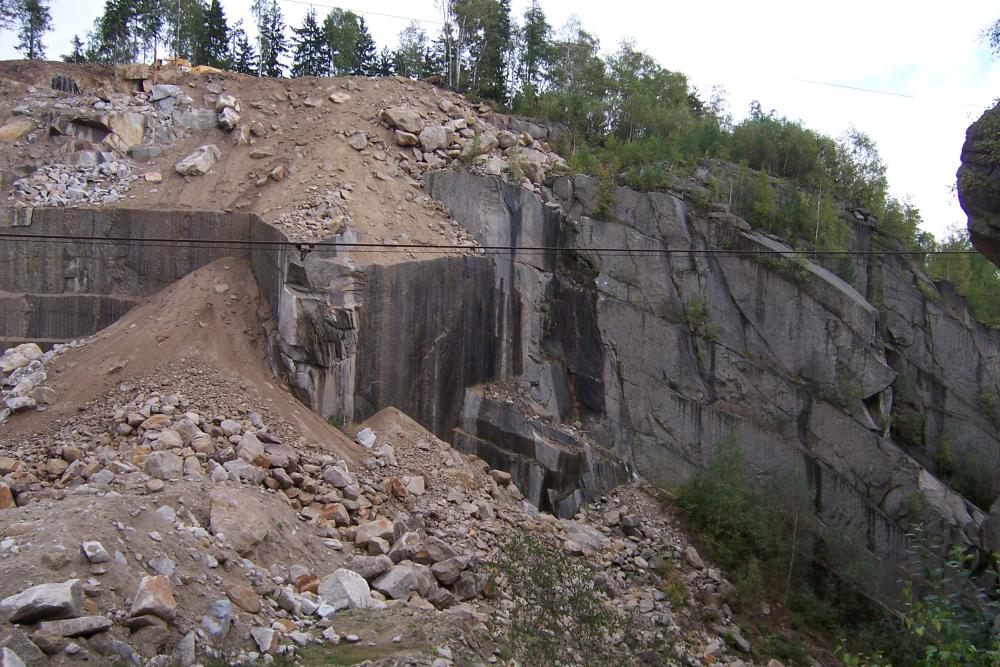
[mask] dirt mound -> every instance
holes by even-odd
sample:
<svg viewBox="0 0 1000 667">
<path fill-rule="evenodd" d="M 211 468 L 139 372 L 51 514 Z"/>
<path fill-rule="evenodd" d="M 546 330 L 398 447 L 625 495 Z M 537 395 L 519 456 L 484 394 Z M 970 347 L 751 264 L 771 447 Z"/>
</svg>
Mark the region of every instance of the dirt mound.
<svg viewBox="0 0 1000 667">
<path fill-rule="evenodd" d="M 48 369 L 49 384 L 56 392 L 57 402 L 46 411 L 20 414 L 0 429 L 0 440 L 57 429 L 77 418 L 89 402 L 128 383 L 134 378 L 155 374 L 159 370 L 208 369 L 233 381 L 237 391 L 258 393 L 281 419 L 294 426 L 307 440 L 330 447 L 337 455 L 353 461 L 358 448 L 342 434 L 293 398 L 272 376 L 266 355 L 263 326 L 269 315 L 248 262 L 237 258 L 223 258 L 194 272 L 133 309 L 121 319 L 92 337 L 85 346 L 68 351 L 56 358 Z"/>
</svg>

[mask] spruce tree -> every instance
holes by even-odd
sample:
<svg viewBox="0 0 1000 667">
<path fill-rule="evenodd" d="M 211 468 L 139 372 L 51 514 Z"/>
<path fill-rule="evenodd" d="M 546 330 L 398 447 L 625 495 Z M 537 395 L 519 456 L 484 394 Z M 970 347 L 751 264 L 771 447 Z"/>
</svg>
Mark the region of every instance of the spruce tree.
<svg viewBox="0 0 1000 667">
<path fill-rule="evenodd" d="M 358 76 L 373 76 L 377 74 L 378 63 L 377 48 L 375 42 L 370 33 L 367 25 L 363 17 L 358 17 L 358 37 L 354 49 L 354 68 L 351 73 Z"/>
<path fill-rule="evenodd" d="M 62 56 L 61 57 L 64 62 L 71 63 L 83 63 L 88 61 L 83 41 L 80 39 L 79 35 L 74 35 L 71 44 L 72 49 L 70 53 Z"/>
<path fill-rule="evenodd" d="M 229 40 L 229 28 L 221 5 L 220 0 L 212 0 L 204 15 L 204 27 L 200 34 L 194 57 L 196 63 L 219 68 L 226 68 L 229 64 L 228 50 Z"/>
<path fill-rule="evenodd" d="M 375 72 L 375 76 L 392 76 L 394 72 L 393 67 L 393 53 L 386 47 L 384 47 L 379 55 Z"/>
<path fill-rule="evenodd" d="M 231 70 L 239 73 L 257 76 L 259 63 L 257 54 L 245 30 L 241 19 L 235 25 L 232 31 L 231 38 L 230 56 Z"/>
<path fill-rule="evenodd" d="M 136 51 L 135 42 L 132 27 L 134 16 L 133 10 L 135 6 L 128 0 L 106 0 L 103 14 L 95 21 L 94 42 L 93 49 L 99 61 L 112 64 L 135 61 Z"/>
<path fill-rule="evenodd" d="M 287 43 L 285 35 L 285 25 L 283 16 L 276 0 L 254 0 L 251 6 L 251 10 L 257 22 L 258 32 L 260 63 L 259 69 L 262 76 L 279 77 L 283 75 L 284 66 L 280 59 L 287 52 Z"/>
<path fill-rule="evenodd" d="M 325 76 L 329 75 L 330 61 L 329 49 L 325 33 L 317 21 L 315 9 L 310 7 L 300 28 L 292 28 L 295 35 L 293 39 L 294 44 L 293 63 L 290 74 L 294 77 L 305 76 Z"/>
<path fill-rule="evenodd" d="M 29 60 L 44 59 L 45 51 L 42 39 L 43 35 L 52 29 L 51 15 L 48 6 L 41 0 L 23 0 L 19 14 L 19 25 L 17 50 Z"/>
</svg>

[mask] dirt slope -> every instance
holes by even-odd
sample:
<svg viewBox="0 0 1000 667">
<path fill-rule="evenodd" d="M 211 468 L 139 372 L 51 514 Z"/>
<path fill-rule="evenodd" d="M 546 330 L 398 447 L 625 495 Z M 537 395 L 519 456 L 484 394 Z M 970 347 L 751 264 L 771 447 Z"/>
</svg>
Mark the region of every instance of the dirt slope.
<svg viewBox="0 0 1000 667">
<path fill-rule="evenodd" d="M 283 420 L 292 425 L 310 442 L 330 448 L 331 452 L 350 461 L 356 458 L 357 446 L 293 398 L 272 376 L 265 353 L 262 320 L 268 318 L 249 263 L 239 258 L 223 258 L 196 271 L 131 310 L 126 316 L 94 336 L 87 344 L 58 356 L 47 369 L 50 385 L 57 392 L 58 402 L 45 412 L 28 412 L 0 427 L 0 440 L 55 429 L 74 419 L 90 401 L 130 381 L 133 377 L 149 375 L 168 368 L 173 371 L 208 369 L 232 379 L 244 392 L 256 394 Z"/>
</svg>

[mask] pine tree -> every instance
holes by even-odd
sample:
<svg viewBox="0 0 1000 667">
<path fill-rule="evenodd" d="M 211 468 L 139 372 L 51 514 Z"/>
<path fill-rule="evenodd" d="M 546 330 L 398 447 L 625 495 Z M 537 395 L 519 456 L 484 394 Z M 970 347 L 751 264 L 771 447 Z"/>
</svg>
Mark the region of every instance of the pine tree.
<svg viewBox="0 0 1000 667">
<path fill-rule="evenodd" d="M 72 49 L 71 53 L 61 56 L 63 61 L 69 63 L 81 63 L 88 62 L 84 44 L 78 35 L 74 35 L 71 44 Z"/>
<path fill-rule="evenodd" d="M 41 0 L 23 0 L 18 18 L 20 25 L 18 33 L 19 40 L 17 50 L 29 60 L 44 59 L 45 53 L 42 37 L 45 33 L 52 30 L 52 23 L 51 16 L 48 6 Z"/>
<path fill-rule="evenodd" d="M 253 46 L 246 33 L 241 19 L 234 26 L 231 36 L 230 61 L 232 71 L 250 75 L 258 76 L 258 58 Z"/>
<path fill-rule="evenodd" d="M 354 67 L 352 74 L 359 76 L 371 76 L 376 75 L 378 64 L 377 48 L 375 42 L 370 33 L 367 25 L 363 17 L 358 17 L 358 37 L 354 49 Z"/>
<path fill-rule="evenodd" d="M 220 0 L 212 0 L 204 15 L 204 27 L 199 36 L 199 40 L 196 46 L 194 59 L 196 63 L 219 68 L 226 68 L 229 64 L 228 52 L 229 36 L 229 28 L 221 5 Z"/>
<path fill-rule="evenodd" d="M 330 61 L 329 48 L 325 33 L 317 21 L 315 9 L 311 7 L 306 14 L 301 28 L 292 28 L 295 35 L 293 39 L 294 45 L 293 64 L 291 70 L 291 76 L 295 77 L 304 76 L 325 76 L 329 75 Z"/>
<path fill-rule="evenodd" d="M 280 58 L 287 52 L 287 45 L 284 19 L 276 0 L 254 0 L 251 6 L 251 10 L 257 22 L 260 60 L 259 68 L 261 76 L 282 77 L 284 68 Z"/>
</svg>

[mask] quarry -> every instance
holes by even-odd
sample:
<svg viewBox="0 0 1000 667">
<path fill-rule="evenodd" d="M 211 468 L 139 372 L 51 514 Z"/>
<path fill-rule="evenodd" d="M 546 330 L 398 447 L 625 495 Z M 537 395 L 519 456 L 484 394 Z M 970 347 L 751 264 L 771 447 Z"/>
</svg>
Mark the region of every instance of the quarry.
<svg viewBox="0 0 1000 667">
<path fill-rule="evenodd" d="M 566 127 L 502 113 L 432 83 L 392 77 L 267 79 L 228 73 L 13 61 L 0 64 L 0 351 L 0 645 L 24 664 L 293 664 L 462 665 L 510 664 L 504 637 L 514 603 L 495 584 L 489 565 L 502 547 L 525 534 L 582 562 L 608 605 L 635 620 L 636 664 L 782 666 L 739 626 L 730 576 L 700 554 L 668 496 L 712 461 L 719 443 L 738 433 L 747 473 L 761 487 L 776 480 L 802 492 L 804 556 L 863 594 L 891 607 L 912 564 L 907 538 L 916 524 L 937 544 L 956 546 L 982 567 L 1000 547 L 1000 516 L 942 480 L 942 456 L 993 462 L 1000 447 L 1000 411 L 988 399 L 1000 389 L 1000 331 L 975 320 L 962 297 L 902 255 L 878 253 L 881 231 L 863 211 L 848 212 L 853 282 L 839 277 L 829 257 L 802 252 L 711 198 L 728 167 L 711 162 L 663 190 L 643 192 L 572 171 L 556 149 Z M 838 664 L 828 645 L 806 640 L 809 664 Z M 344 662 L 311 662 L 324 649 Z"/>
</svg>

